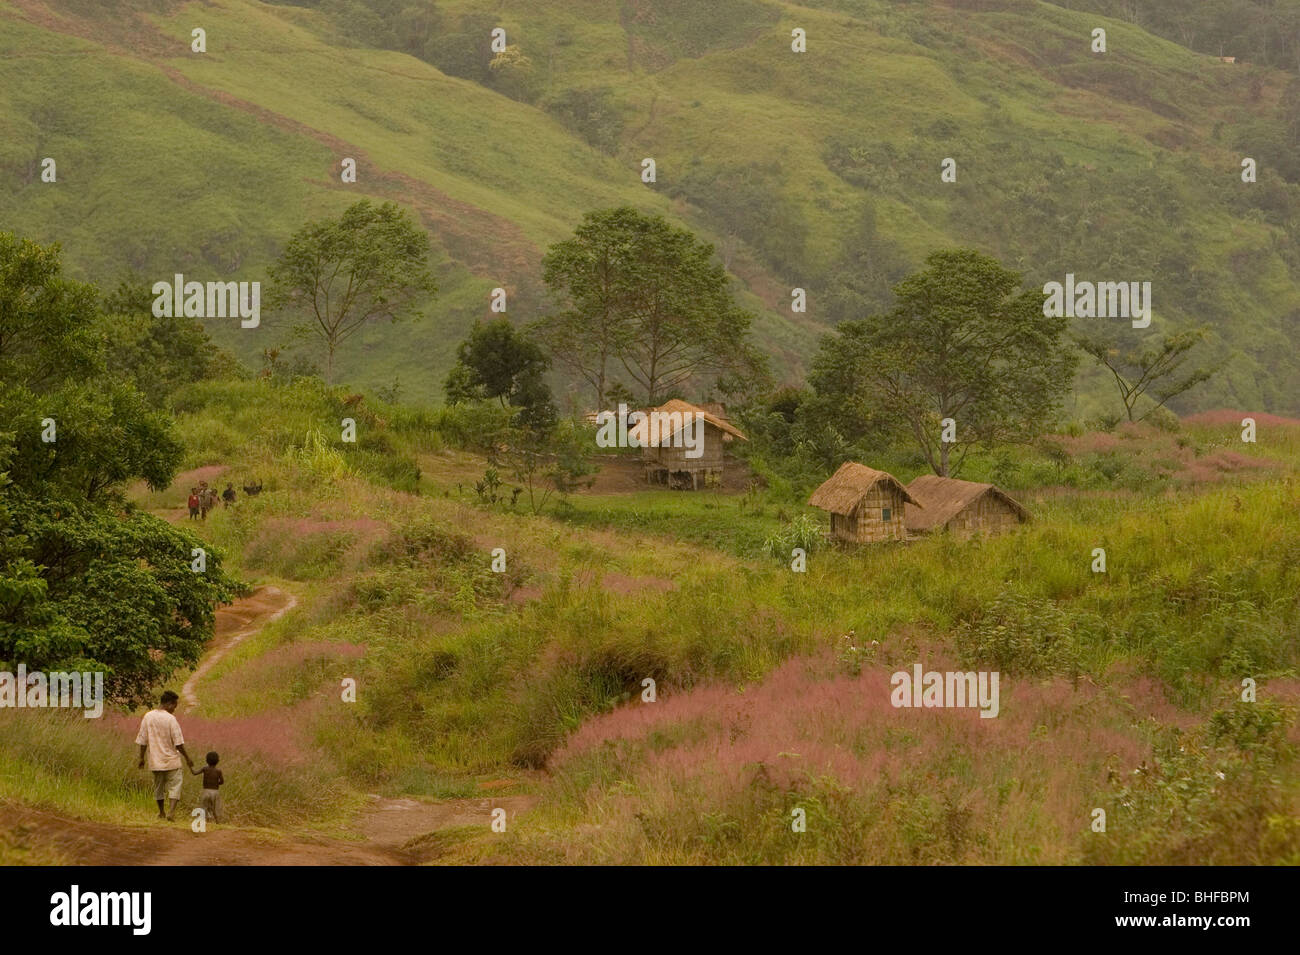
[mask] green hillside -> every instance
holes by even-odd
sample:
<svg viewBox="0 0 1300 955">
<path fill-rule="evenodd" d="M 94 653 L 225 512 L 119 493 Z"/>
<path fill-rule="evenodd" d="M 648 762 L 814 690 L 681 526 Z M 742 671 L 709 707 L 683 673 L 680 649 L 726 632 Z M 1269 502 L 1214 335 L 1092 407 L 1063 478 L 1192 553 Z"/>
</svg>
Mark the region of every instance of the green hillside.
<svg viewBox="0 0 1300 955">
<path fill-rule="evenodd" d="M 415 210 L 433 237 L 441 290 L 421 324 L 373 327 L 340 361 L 345 379 L 369 388 L 400 378 L 406 398 L 435 398 L 456 344 L 499 285 L 510 290 L 510 317 L 529 320 L 544 306 L 537 265 L 547 245 L 566 236 L 588 209 L 623 203 L 668 214 L 713 241 L 759 319 L 755 330 L 783 377 L 797 381 L 823 327 L 888 303 L 888 287 L 937 246 L 971 244 L 1024 271 L 1030 284 L 1065 277 L 1152 281 L 1157 328 L 1207 322 L 1226 370 L 1178 409 L 1223 405 L 1300 412 L 1300 360 L 1292 343 L 1300 325 L 1300 177 L 1294 161 L 1300 88 L 1293 73 L 1219 61 L 1120 21 L 1030 0 L 942 3 L 818 0 L 801 5 L 753 0 L 437 0 L 340 0 L 294 7 L 236 0 L 205 3 L 133 0 L 108 8 L 91 0 L 9 0 L 0 19 L 0 224 L 41 242 L 60 241 L 74 270 L 106 283 L 128 268 L 152 281 L 180 271 L 197 278 L 258 278 L 293 229 L 362 195 L 394 199 Z M 212 327 L 213 336 L 252 362 L 284 335 L 267 320 L 257 331 Z M 493 71 L 486 33 L 499 25 L 528 62 Z M 1080 378 L 1079 415 L 1105 383 L 1091 371 Z M 808 315 L 790 315 L 790 287 L 808 289 Z M 1259 160 L 1259 183 L 1241 183 L 1241 157 Z M 358 160 L 359 183 L 340 183 L 341 158 Z M 1108 53 L 1089 52 L 1091 29 L 1107 29 Z M 57 158 L 58 183 L 41 183 L 40 161 Z M 207 30 L 207 53 L 189 52 L 192 28 Z M 658 182 L 640 183 L 642 158 L 656 159 Z M 939 181 L 944 157 L 957 160 L 957 183 Z M 794 28 L 807 30 L 808 52 L 790 52 Z"/>
</svg>

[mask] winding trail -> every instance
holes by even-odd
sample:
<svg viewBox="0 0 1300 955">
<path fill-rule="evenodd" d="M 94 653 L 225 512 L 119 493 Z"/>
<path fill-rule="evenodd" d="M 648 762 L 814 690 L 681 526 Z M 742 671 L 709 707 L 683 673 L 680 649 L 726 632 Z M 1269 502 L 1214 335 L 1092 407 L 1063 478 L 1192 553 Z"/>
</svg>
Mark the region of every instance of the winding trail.
<svg viewBox="0 0 1300 955">
<path fill-rule="evenodd" d="M 254 830 L 214 825 L 203 833 L 192 833 L 185 818 L 171 824 L 151 821 L 152 807 L 142 804 L 140 824 L 123 825 L 80 819 L 61 813 L 0 800 L 0 839 L 14 845 L 41 846 L 74 865 L 298 865 L 321 866 L 358 865 L 410 865 L 436 861 L 443 852 L 437 832 L 457 827 L 480 826 L 489 831 L 493 809 L 505 808 L 508 822 L 537 802 L 533 795 L 493 795 L 492 790 L 515 786 L 514 779 L 479 784 L 480 796 L 432 802 L 413 798 L 386 798 L 373 794 L 349 826 L 360 838 L 353 840 L 326 837 L 313 832 Z M 186 713 L 200 706 L 197 685 L 236 646 L 297 606 L 296 596 L 269 584 L 217 611 L 213 646 L 184 685 L 180 695 Z"/>
<path fill-rule="evenodd" d="M 237 600 L 228 606 L 217 609 L 213 640 L 217 645 L 203 659 L 181 689 L 181 704 L 184 712 L 191 712 L 200 705 L 196 689 L 199 681 L 231 650 L 244 640 L 297 606 L 297 597 L 274 586 L 261 586 L 248 597 Z"/>
</svg>

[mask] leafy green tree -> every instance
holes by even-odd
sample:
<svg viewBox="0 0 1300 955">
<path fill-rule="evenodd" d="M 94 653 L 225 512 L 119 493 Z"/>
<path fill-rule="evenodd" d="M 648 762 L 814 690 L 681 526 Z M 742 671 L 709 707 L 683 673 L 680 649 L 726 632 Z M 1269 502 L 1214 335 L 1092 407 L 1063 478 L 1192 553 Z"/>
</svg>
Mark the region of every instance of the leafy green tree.
<svg viewBox="0 0 1300 955">
<path fill-rule="evenodd" d="M 102 371 L 103 360 L 96 335 L 85 319 L 95 313 L 97 293 L 93 286 L 66 279 L 62 273 L 59 245 L 41 246 L 30 240 L 16 238 L 12 233 L 0 233 L 0 382 L 40 390 L 74 378 L 87 378 Z"/>
<path fill-rule="evenodd" d="M 1177 396 L 1210 379 L 1216 368 L 1205 364 L 1195 364 L 1189 368 L 1193 350 L 1207 339 L 1207 331 L 1199 328 L 1150 338 L 1123 345 L 1098 336 L 1078 335 L 1074 339 L 1081 349 L 1111 373 L 1129 422 L 1143 420 Z M 1135 418 L 1135 412 L 1144 397 L 1153 402 L 1145 412 Z"/>
<path fill-rule="evenodd" d="M 617 360 L 619 344 L 631 325 L 632 317 L 626 306 L 629 294 L 627 278 L 636 254 L 635 227 L 640 215 L 626 206 L 613 211 L 588 213 L 571 238 L 553 245 L 543 259 L 543 281 L 556 299 L 570 306 L 531 325 L 530 332 L 541 341 L 555 360 L 591 384 L 598 409 L 604 408 L 608 389 L 610 363 Z"/>
<path fill-rule="evenodd" d="M 1027 440 L 1043 432 L 1051 423 L 1072 380 L 1076 356 L 1063 339 L 1067 319 L 1044 316 L 1041 294 L 1023 288 L 1020 274 L 1002 267 L 997 261 L 971 249 L 940 250 L 927 257 L 926 267 L 895 286 L 896 305 L 886 314 L 844 323 L 822 340 L 811 379 L 820 396 L 843 402 L 863 416 L 883 415 L 902 425 L 936 474 L 947 476 L 954 470 L 949 457 L 953 444 L 942 439 L 945 418 L 955 423 L 957 442 L 963 447 L 956 470 L 971 446 Z"/>
<path fill-rule="evenodd" d="M 427 234 L 413 223 L 405 211 L 390 201 L 377 206 L 366 199 L 349 206 L 339 218 L 311 222 L 292 236 L 276 263 L 269 270 L 268 306 L 308 319 L 298 330 L 319 337 L 326 350 L 326 381 L 332 383 L 336 351 L 354 334 L 371 322 L 387 319 L 393 322 L 420 314 L 419 301 L 437 291 L 428 266 L 429 242 Z"/>
<path fill-rule="evenodd" d="M 837 326 L 836 333 L 823 335 L 809 373 L 810 396 L 799 405 L 790 436 L 825 469 L 832 469 L 854 456 L 854 448 L 876 448 L 893 443 L 901 424 L 900 416 L 881 401 L 872 383 L 872 353 L 862 322 L 846 321 Z"/>
<path fill-rule="evenodd" d="M 208 548 L 204 573 L 193 572 L 192 549 L 206 546 L 192 533 L 139 511 L 123 515 L 89 502 L 32 497 L 11 484 L 0 490 L 9 553 L 0 555 L 0 657 L 11 669 L 19 662 L 38 670 L 78 669 L 104 672 L 106 693 L 113 700 L 136 704 L 152 696 L 151 689 L 177 669 L 196 663 L 215 625 L 215 604 L 230 601 L 240 587 L 223 569 L 220 553 Z"/>
<path fill-rule="evenodd" d="M 158 317 L 152 313 L 153 295 L 148 285 L 134 275 L 123 278 L 113 292 L 104 297 L 98 327 L 103 341 L 108 374 L 116 380 L 130 380 L 151 403 L 159 406 L 182 385 L 211 377 L 219 370 L 232 370 L 238 367 L 233 357 L 219 351 L 208 337 L 200 321 L 182 316 Z"/>
<path fill-rule="evenodd" d="M 503 317 L 488 323 L 476 323 L 467 339 L 457 347 L 457 361 L 444 386 L 450 404 L 467 404 L 479 413 L 472 415 L 479 433 L 470 436 L 471 444 L 487 456 L 490 466 L 480 489 L 481 498 L 499 470 L 505 470 L 521 484 L 533 513 L 538 513 L 556 491 L 564 496 L 577 488 L 596 469 L 590 464 L 591 437 L 572 422 L 560 420 L 545 375 L 550 363 L 542 349 Z"/>
<path fill-rule="evenodd" d="M 57 246 L 44 247 L 0 234 L 0 421 L 6 424 L 0 436 L 0 664 L 46 670 L 103 670 L 109 698 L 135 704 L 176 668 L 196 662 L 213 630 L 215 604 L 230 600 L 240 585 L 223 570 L 220 552 L 207 548 L 202 573 L 193 569 L 194 549 L 206 546 L 195 534 L 138 511 L 124 500 L 123 486 L 140 478 L 156 489 L 169 486 L 183 452 L 171 431 L 171 422 L 129 382 L 110 378 L 95 288 L 64 279 Z"/>
<path fill-rule="evenodd" d="M 522 102 L 532 103 L 536 101 L 538 94 L 538 78 L 531 60 L 518 45 L 512 44 L 493 56 L 489 63 L 489 72 L 493 88 L 503 95 Z"/>
<path fill-rule="evenodd" d="M 457 360 L 446 380 L 445 391 L 449 402 L 454 404 L 468 401 L 497 400 L 501 406 L 518 409 L 516 414 L 526 426 L 545 431 L 555 422 L 556 414 L 553 397 L 544 379 L 550 362 L 541 348 L 516 329 L 507 318 L 502 317 L 488 323 L 476 322 L 468 338 L 457 347 Z"/>
<path fill-rule="evenodd" d="M 540 321 L 535 332 L 557 359 L 574 367 L 596 388 L 598 400 L 603 400 L 609 363 L 615 359 L 652 405 L 690 381 L 710 381 L 735 389 L 737 380 L 752 386 L 766 379 L 766 363 L 747 341 L 752 317 L 733 302 L 726 272 L 715 259 L 713 247 L 658 216 L 649 216 L 628 206 L 588 213 L 572 238 L 553 246 L 544 262 L 544 280 L 554 296 L 568 307 Z"/>
<path fill-rule="evenodd" d="M 87 383 L 73 382 L 38 394 L 0 382 L 0 420 L 9 420 L 15 455 L 9 474 L 22 487 L 49 498 L 79 498 L 91 503 L 120 504 L 120 492 L 125 482 L 143 478 L 155 491 L 168 487 L 180 463 L 184 450 L 173 433 L 170 417 L 155 408 L 130 384 L 116 384 L 101 379 Z M 45 441 L 47 419 L 53 422 L 53 441 Z"/>
</svg>

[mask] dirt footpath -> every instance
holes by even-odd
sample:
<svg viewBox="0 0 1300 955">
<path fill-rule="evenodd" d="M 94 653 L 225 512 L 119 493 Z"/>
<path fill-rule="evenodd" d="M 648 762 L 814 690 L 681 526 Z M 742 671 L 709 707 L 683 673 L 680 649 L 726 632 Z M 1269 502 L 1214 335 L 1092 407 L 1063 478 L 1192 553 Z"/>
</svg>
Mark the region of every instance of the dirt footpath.
<svg viewBox="0 0 1300 955">
<path fill-rule="evenodd" d="M 193 833 L 184 822 L 122 826 L 78 820 L 55 813 L 0 802 L 0 829 L 11 844 L 54 850 L 65 862 L 83 865 L 379 865 L 409 864 L 411 860 L 381 848 L 326 840 L 289 839 L 214 827 L 203 833 Z"/>
<path fill-rule="evenodd" d="M 274 620 L 282 616 L 297 605 L 296 597 L 273 586 L 262 586 L 248 597 L 234 601 L 230 606 L 217 608 L 212 649 L 204 657 L 197 668 L 184 685 L 180 693 L 182 712 L 190 712 L 200 705 L 197 690 L 198 683 L 214 665 L 243 640 Z"/>
<path fill-rule="evenodd" d="M 165 866 L 223 865 L 326 866 L 355 865 L 412 865 L 438 858 L 438 834 L 459 827 L 479 827 L 489 833 L 492 809 L 505 808 L 508 824 L 536 801 L 533 796 L 500 796 L 449 800 L 433 803 L 418 800 L 376 798 L 354 821 L 364 841 L 352 842 L 300 833 L 273 833 L 212 826 L 204 833 L 191 832 L 187 821 L 115 825 L 75 819 L 53 812 L 0 802 L 0 837 L 11 845 L 53 851 L 66 863 L 82 865 Z"/>
<path fill-rule="evenodd" d="M 508 824 L 537 800 L 529 795 L 491 795 L 491 789 L 513 787 L 515 780 L 483 785 L 481 796 L 432 802 L 408 798 L 390 799 L 373 796 L 351 823 L 359 838 L 355 842 L 298 832 L 273 832 L 212 826 L 204 833 L 192 832 L 187 818 L 168 823 L 151 821 L 133 825 L 117 825 L 84 820 L 0 800 L 0 838 L 11 847 L 51 852 L 67 863 L 89 865 L 312 865 L 407 865 L 434 860 L 442 853 L 442 833 L 455 828 L 473 836 L 475 827 L 490 833 L 492 810 L 505 808 Z M 197 686 L 212 667 L 239 643 L 297 606 L 296 597 L 274 586 L 262 586 L 249 596 L 217 610 L 213 645 L 181 691 L 182 706 L 188 711 L 201 706 Z M 141 816 L 152 815 L 152 808 L 142 803 Z"/>
</svg>

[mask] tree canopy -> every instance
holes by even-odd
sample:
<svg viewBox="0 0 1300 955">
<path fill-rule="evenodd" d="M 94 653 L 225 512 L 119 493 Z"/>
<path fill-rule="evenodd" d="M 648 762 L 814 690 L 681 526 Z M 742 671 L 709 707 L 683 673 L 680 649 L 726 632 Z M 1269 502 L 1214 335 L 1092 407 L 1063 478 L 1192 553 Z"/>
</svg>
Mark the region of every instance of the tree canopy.
<svg viewBox="0 0 1300 955">
<path fill-rule="evenodd" d="M 740 380 L 750 384 L 766 377 L 766 362 L 747 341 L 753 317 L 734 302 L 725 270 L 715 258 L 713 247 L 658 216 L 650 216 L 628 207 L 589 212 L 572 237 L 551 247 L 543 261 L 543 279 L 561 307 L 534 325 L 533 331 L 558 361 L 576 371 L 592 386 L 598 404 L 603 404 L 611 386 L 611 375 L 621 369 L 652 406 L 690 381 L 732 389 Z"/>
<path fill-rule="evenodd" d="M 220 367 L 235 368 L 235 360 L 212 344 L 201 321 L 178 314 L 171 317 L 155 317 L 152 309 L 153 295 L 149 285 L 132 274 L 122 279 L 114 290 L 103 297 L 98 328 L 103 344 L 107 372 L 112 378 L 131 380 L 153 405 L 160 405 L 183 384 L 204 379 Z"/>
<path fill-rule="evenodd" d="M 1208 338 L 1204 328 L 1146 337 L 1141 340 L 1122 343 L 1096 334 L 1080 334 L 1074 337 L 1080 348 L 1110 372 L 1129 421 L 1143 420 L 1173 399 L 1213 376 L 1215 370 L 1212 366 L 1197 364 L 1187 368 L 1194 349 Z M 1152 403 L 1146 411 L 1135 417 L 1136 410 L 1145 397 Z"/>
<path fill-rule="evenodd" d="M 835 333 L 824 337 L 809 380 L 819 396 L 862 418 L 883 419 L 902 425 L 936 474 L 947 475 L 954 469 L 949 457 L 954 446 L 961 448 L 956 468 L 970 446 L 995 442 L 1027 440 L 1049 428 L 1071 381 L 1077 357 L 1064 339 L 1067 319 L 1044 316 L 1041 294 L 1023 287 L 1020 274 L 971 249 L 940 250 L 927 257 L 926 268 L 904 279 L 894 288 L 895 304 L 886 314 L 840 323 Z M 944 441 L 945 431 L 956 433 L 954 441 Z"/>
<path fill-rule="evenodd" d="M 449 403 L 496 399 L 502 407 L 510 406 L 518 410 L 516 415 L 533 428 L 547 429 L 556 417 L 552 394 L 544 378 L 550 363 L 541 348 L 515 329 L 508 319 L 503 317 L 488 323 L 475 322 L 468 338 L 457 347 L 457 361 L 447 378 L 445 389 Z"/>
<path fill-rule="evenodd" d="M 327 219 L 309 223 L 292 236 L 277 261 L 269 268 L 270 286 L 267 299 L 269 307 L 308 319 L 296 329 L 319 338 L 326 350 L 326 381 L 332 383 L 336 351 L 354 334 L 371 322 L 417 317 L 421 300 L 437 291 L 428 266 L 429 242 L 427 234 L 416 226 L 401 208 L 390 201 L 377 206 L 366 199 L 349 206 L 338 219 Z"/>
<path fill-rule="evenodd" d="M 156 489 L 169 485 L 183 452 L 166 414 L 153 407 L 131 378 L 110 378 L 97 291 L 63 277 L 57 246 L 44 247 L 0 233 L 0 511 L 0 661 L 10 669 L 23 662 L 30 670 L 103 670 L 109 698 L 134 703 L 148 697 L 156 683 L 181 666 L 195 663 L 212 632 L 216 603 L 230 600 L 239 586 L 222 568 L 221 554 L 209 548 L 203 573 L 192 570 L 193 549 L 204 546 L 198 536 L 134 509 L 122 493 L 127 482 L 142 479 Z"/>
</svg>

